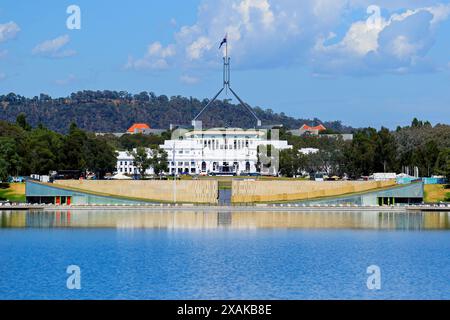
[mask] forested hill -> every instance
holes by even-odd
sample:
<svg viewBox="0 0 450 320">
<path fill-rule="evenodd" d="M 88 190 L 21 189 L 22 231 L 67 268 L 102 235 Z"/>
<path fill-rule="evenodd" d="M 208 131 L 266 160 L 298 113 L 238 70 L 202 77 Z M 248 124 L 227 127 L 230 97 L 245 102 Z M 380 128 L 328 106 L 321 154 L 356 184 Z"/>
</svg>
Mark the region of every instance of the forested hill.
<svg viewBox="0 0 450 320">
<path fill-rule="evenodd" d="M 60 132 L 66 132 L 73 121 L 82 129 L 95 132 L 123 132 L 132 124 L 138 122 L 148 123 L 152 128 L 167 129 L 170 124 L 181 125 L 190 125 L 192 119 L 208 102 L 207 98 L 202 101 L 197 99 L 178 96 L 168 98 L 164 95 L 158 96 L 151 92 L 143 92 L 135 95 L 122 91 L 81 91 L 64 98 L 53 98 L 45 94 L 32 98 L 28 98 L 12 93 L 5 95 L 0 95 L 0 120 L 14 122 L 19 113 L 25 113 L 28 122 L 33 126 L 42 124 L 50 129 Z M 233 127 L 250 128 L 255 126 L 255 120 L 243 106 L 231 104 L 226 101 L 216 101 L 200 118 L 203 122 L 203 127 Z M 297 119 L 288 116 L 283 113 L 278 114 L 269 109 L 264 110 L 259 107 L 252 108 L 261 120 L 263 125 L 270 125 L 281 124 L 290 129 L 298 129 L 302 124 L 315 125 L 323 123 L 328 129 L 339 132 L 351 132 L 353 128 L 342 125 L 340 121 L 328 122 L 322 122 L 318 119 Z"/>
</svg>

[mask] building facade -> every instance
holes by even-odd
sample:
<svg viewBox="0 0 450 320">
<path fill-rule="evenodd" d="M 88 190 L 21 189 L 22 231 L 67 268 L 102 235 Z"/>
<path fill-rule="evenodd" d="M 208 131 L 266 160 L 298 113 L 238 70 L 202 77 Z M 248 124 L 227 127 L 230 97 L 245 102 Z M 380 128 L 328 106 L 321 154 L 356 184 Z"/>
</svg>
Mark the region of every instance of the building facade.
<svg viewBox="0 0 450 320">
<path fill-rule="evenodd" d="M 288 149 L 293 148 L 285 141 L 266 139 L 266 131 L 260 130 L 224 129 L 201 130 L 195 130 L 186 132 L 175 139 L 166 141 L 160 147 L 167 152 L 169 161 L 168 162 L 169 173 L 198 175 L 217 174 L 237 175 L 250 174 L 258 172 L 258 146 L 264 146 L 271 145 L 278 150 Z M 268 170 L 260 169 L 261 173 L 266 174 L 278 174 L 269 168 Z"/>
<path fill-rule="evenodd" d="M 139 174 L 139 170 L 137 168 L 134 163 L 134 158 L 130 151 L 117 151 L 118 156 L 117 159 L 117 167 L 116 165 L 117 172 L 125 175 L 129 175 L 130 176 Z M 150 168 L 146 170 L 146 174 L 149 175 L 155 174 L 153 168 Z M 151 149 L 146 149 L 148 157 L 152 157 L 152 154 Z"/>
</svg>

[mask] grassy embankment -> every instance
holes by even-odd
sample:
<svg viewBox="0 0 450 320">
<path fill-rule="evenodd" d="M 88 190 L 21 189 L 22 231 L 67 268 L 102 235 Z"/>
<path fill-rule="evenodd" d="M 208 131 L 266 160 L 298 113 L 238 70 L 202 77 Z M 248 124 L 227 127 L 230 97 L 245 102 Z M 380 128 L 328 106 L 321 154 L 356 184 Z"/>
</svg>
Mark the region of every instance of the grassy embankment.
<svg viewBox="0 0 450 320">
<path fill-rule="evenodd" d="M 424 188 L 424 201 L 427 203 L 434 203 L 442 201 L 450 201 L 450 189 L 445 189 L 445 185 L 425 185 Z"/>
<path fill-rule="evenodd" d="M 11 183 L 8 188 L 0 188 L 0 199 L 4 199 L 8 200 L 12 202 L 26 202 L 25 191 L 25 183 Z"/>
</svg>

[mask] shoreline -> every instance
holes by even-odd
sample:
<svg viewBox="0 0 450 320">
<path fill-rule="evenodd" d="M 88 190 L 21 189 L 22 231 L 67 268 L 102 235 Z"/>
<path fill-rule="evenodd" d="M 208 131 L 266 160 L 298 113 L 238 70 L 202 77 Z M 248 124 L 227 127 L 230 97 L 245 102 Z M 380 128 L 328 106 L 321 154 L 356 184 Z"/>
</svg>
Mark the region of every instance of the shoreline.
<svg viewBox="0 0 450 320">
<path fill-rule="evenodd" d="M 396 212 L 400 213 L 413 212 L 446 212 L 450 211 L 450 204 L 434 205 L 387 206 L 326 206 L 322 205 L 310 206 L 303 206 L 295 204 L 279 204 L 275 205 L 271 204 L 263 205 L 263 204 L 244 206 L 225 206 L 209 205 L 211 206 L 188 204 L 155 204 L 153 205 L 73 205 L 69 206 L 53 205 L 7 205 L 0 206 L 0 211 L 24 211 L 29 210 L 33 211 L 37 210 L 44 211 L 85 211 L 89 210 L 112 211 L 124 210 L 153 211 L 218 211 L 233 212 L 240 211 L 265 212 L 269 211 L 278 212 L 353 212 L 357 211 L 376 212 Z"/>
</svg>

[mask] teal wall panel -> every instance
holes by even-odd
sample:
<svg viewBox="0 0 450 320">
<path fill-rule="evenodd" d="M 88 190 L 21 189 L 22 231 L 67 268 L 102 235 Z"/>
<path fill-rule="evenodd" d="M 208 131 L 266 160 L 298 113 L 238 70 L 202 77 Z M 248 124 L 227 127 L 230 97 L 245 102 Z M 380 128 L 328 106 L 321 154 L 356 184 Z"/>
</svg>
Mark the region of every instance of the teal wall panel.
<svg viewBox="0 0 450 320">
<path fill-rule="evenodd" d="M 111 205 L 134 204 L 144 204 L 155 203 L 148 201 L 139 201 L 123 199 L 111 197 L 94 195 L 86 193 L 60 188 L 54 187 L 50 185 L 46 185 L 38 183 L 31 181 L 26 181 L 26 197 L 45 197 L 68 196 L 72 197 L 72 204 L 77 205 Z"/>
</svg>

